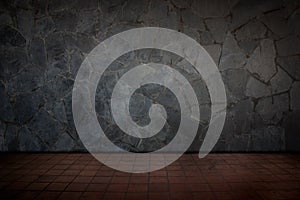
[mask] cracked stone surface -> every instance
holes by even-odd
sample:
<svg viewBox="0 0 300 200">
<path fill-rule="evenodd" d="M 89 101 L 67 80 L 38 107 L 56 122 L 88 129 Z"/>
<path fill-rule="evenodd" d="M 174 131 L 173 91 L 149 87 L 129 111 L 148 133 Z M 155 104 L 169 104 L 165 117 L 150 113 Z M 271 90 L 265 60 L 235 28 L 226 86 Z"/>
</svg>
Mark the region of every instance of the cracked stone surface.
<svg viewBox="0 0 300 200">
<path fill-rule="evenodd" d="M 293 81 L 291 77 L 283 70 L 279 67 L 278 66 L 278 71 L 274 77 L 270 80 L 271 88 L 272 86 L 272 92 L 273 94 L 285 92 L 289 90 Z"/>
<path fill-rule="evenodd" d="M 283 93 L 285 94 L 278 95 L 271 97 L 264 98 L 259 101 L 255 108 L 255 111 L 266 121 L 270 121 L 279 122 L 282 118 L 284 113 L 288 113 L 289 109 L 288 104 L 289 100 L 289 96 L 287 93 Z"/>
<path fill-rule="evenodd" d="M 5 1 L 0 6 L 0 151 L 86 151 L 80 140 L 75 128 L 72 112 L 72 89 L 77 72 L 86 55 L 97 45 L 106 38 L 122 31 L 138 27 L 157 26 L 177 30 L 186 34 L 201 44 L 210 55 L 220 69 L 226 90 L 228 103 L 226 122 L 221 137 L 214 150 L 219 151 L 275 151 L 298 148 L 292 138 L 300 138 L 295 125 L 290 125 L 286 121 L 299 122 L 300 98 L 300 5 L 299 1 L 249 1 L 245 0 L 211 1 L 176 0 L 162 1 L 151 0 L 113 1 L 106 0 L 72 1 L 48 0 L 50 1 Z M 109 97 L 115 84 L 126 71 L 141 63 L 154 62 L 170 65 L 188 79 L 195 91 L 200 104 L 201 121 L 196 139 L 188 151 L 198 151 L 205 135 L 210 115 L 210 99 L 205 83 L 190 64 L 185 59 L 167 52 L 149 49 L 143 49 L 120 57 L 109 68 L 98 87 L 96 96 L 98 121 L 104 126 L 110 139 L 121 148 L 134 151 L 159 149 L 170 141 L 180 119 L 178 102 L 166 88 L 148 85 L 136 91 L 132 98 L 130 111 L 137 124 L 144 125 L 149 124 L 148 108 L 154 103 L 160 102 L 167 107 L 168 120 L 162 131 L 148 143 L 143 139 L 133 139 L 122 133 L 118 132 L 118 128 L 112 118 L 109 103 Z"/>
<path fill-rule="evenodd" d="M 226 18 L 211 18 L 213 19 L 208 19 L 205 21 L 208 28 L 211 32 L 214 39 L 217 43 L 223 43 L 226 37 L 226 35 L 228 28 L 228 19 Z"/>
<path fill-rule="evenodd" d="M 204 46 L 205 49 L 210 55 L 216 64 L 220 63 L 219 62 L 220 57 L 221 53 L 221 46 L 217 44 L 212 45 Z"/>
<path fill-rule="evenodd" d="M 253 129 L 251 133 L 251 144 L 250 148 L 254 151 L 281 151 L 285 149 L 284 134 L 284 129 L 279 127 L 273 126 L 268 126 L 266 127 L 257 129 Z"/>
<path fill-rule="evenodd" d="M 19 150 L 22 151 L 42 151 L 46 149 L 46 146 L 38 136 L 33 133 L 26 127 L 22 127 L 19 131 L 19 139 L 20 137 L 19 146 Z"/>
<path fill-rule="evenodd" d="M 239 47 L 233 35 L 232 34 L 228 34 L 224 42 L 222 52 L 222 56 L 220 60 L 220 67 L 219 65 L 220 70 L 234 69 L 238 68 L 242 68 L 244 63 L 245 63 L 246 57 L 242 51 Z"/>
<path fill-rule="evenodd" d="M 276 54 L 274 45 L 272 40 L 268 39 L 265 39 L 261 41 L 260 46 L 256 48 L 250 58 L 249 58 L 245 67 L 253 74 L 258 78 L 264 82 L 268 82 L 272 76 L 276 73 L 276 69 L 275 58 Z"/>
<path fill-rule="evenodd" d="M 279 11 L 272 12 L 266 15 L 262 18 L 262 22 L 269 28 L 272 33 L 274 33 L 278 38 L 283 37 L 290 33 L 290 29 L 284 15 L 283 14 L 283 10 L 279 10 Z"/>
<path fill-rule="evenodd" d="M 278 65 L 279 64 L 291 77 L 292 78 L 296 80 L 300 80 L 300 56 L 298 55 L 294 56 L 280 57 L 277 58 Z"/>
<path fill-rule="evenodd" d="M 258 98 L 268 96 L 271 94 L 271 90 L 270 89 L 267 85 L 260 81 L 255 78 L 251 77 L 248 81 L 245 92 L 246 96 L 251 97 Z"/>
<path fill-rule="evenodd" d="M 251 40 L 264 38 L 267 31 L 267 30 L 263 24 L 257 20 L 254 20 L 250 22 L 243 26 L 239 29 L 236 32 L 236 37 L 238 41 L 245 40 Z"/>
<path fill-rule="evenodd" d="M 290 91 L 291 103 L 291 109 L 294 110 L 300 110 L 300 103 L 299 105 L 300 99 L 300 92 L 299 94 L 300 86 L 300 82 L 298 81 L 296 82 L 294 82 Z"/>
<path fill-rule="evenodd" d="M 226 82 L 225 86 L 227 89 L 227 98 L 229 102 L 233 102 L 235 103 L 246 97 L 245 94 L 245 92 L 247 84 L 249 77 L 249 75 L 246 70 L 242 69 L 238 69 L 236 70 L 228 70 L 222 73 L 225 82 Z"/>
<path fill-rule="evenodd" d="M 282 39 L 276 42 L 276 45 L 278 50 L 278 54 L 281 56 L 297 55 L 300 54 L 300 39 L 298 37 L 294 36 L 289 36 L 287 37 Z"/>
</svg>

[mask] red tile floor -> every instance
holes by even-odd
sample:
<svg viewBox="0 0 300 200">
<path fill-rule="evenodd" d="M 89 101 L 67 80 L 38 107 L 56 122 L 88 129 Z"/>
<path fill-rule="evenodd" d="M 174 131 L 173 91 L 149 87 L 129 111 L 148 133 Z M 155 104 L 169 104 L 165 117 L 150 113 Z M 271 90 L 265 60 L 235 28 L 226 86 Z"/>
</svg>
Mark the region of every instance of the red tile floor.
<svg viewBox="0 0 300 200">
<path fill-rule="evenodd" d="M 162 170 L 140 174 L 130 174 L 113 170 L 101 164 L 89 154 L 85 153 L 51 154 L 27 154 L 0 154 L 0 199 L 90 199 L 153 199 L 157 200 L 178 199 L 239 199 L 243 200 L 250 199 L 300 199 L 300 154 L 210 154 L 200 161 L 197 154 L 185 154 L 178 160 Z"/>
</svg>

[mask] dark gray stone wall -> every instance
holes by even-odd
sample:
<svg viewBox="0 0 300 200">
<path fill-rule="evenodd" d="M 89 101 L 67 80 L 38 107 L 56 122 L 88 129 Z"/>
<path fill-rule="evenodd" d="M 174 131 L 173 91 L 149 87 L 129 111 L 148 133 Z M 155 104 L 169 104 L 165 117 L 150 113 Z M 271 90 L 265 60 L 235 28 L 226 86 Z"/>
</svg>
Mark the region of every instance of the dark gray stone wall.
<svg viewBox="0 0 300 200">
<path fill-rule="evenodd" d="M 214 150 L 219 151 L 271 151 L 300 150 L 300 1 L 290 0 L 256 0 L 252 1 L 246 0 L 170 0 L 166 1 L 152 0 L 121 0 L 117 1 L 79 0 L 14 0 L 0 2 L 0 151 L 84 151 L 73 122 L 71 104 L 73 83 L 78 69 L 85 56 L 98 44 L 106 38 L 122 31 L 137 27 L 154 26 L 169 28 L 183 32 L 198 41 L 211 55 L 218 66 L 225 84 L 228 99 L 227 118 L 223 132 Z M 171 65 L 182 73 L 191 83 L 197 93 L 200 102 L 201 122 L 198 135 L 189 151 L 197 151 L 204 136 L 210 114 L 209 107 L 209 98 L 206 88 L 201 79 L 190 66 L 181 59 L 166 52 L 145 49 L 123 56 L 111 65 L 98 88 L 96 99 L 98 118 L 101 124 L 107 128 L 110 139 L 123 148 L 134 151 L 145 151 L 154 150 L 166 144 L 171 140 L 178 121 L 178 103 L 167 89 L 155 86 L 147 86 L 136 92 L 131 101 L 131 113 L 135 121 L 142 126 L 149 123 L 147 115 L 149 107 L 155 98 L 169 109 L 169 121 L 162 133 L 149 143 L 130 139 L 118 132 L 112 119 L 106 97 L 110 94 L 114 84 L 124 72 L 138 63 L 157 62 Z"/>
</svg>

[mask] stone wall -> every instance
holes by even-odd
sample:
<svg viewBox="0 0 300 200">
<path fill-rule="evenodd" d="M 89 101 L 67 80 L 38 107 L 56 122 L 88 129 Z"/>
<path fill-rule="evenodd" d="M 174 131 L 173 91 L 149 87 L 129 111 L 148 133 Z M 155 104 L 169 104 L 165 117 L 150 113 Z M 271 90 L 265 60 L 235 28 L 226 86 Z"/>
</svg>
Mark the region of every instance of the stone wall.
<svg viewBox="0 0 300 200">
<path fill-rule="evenodd" d="M 214 151 L 273 151 L 300 150 L 300 9 L 300 1 L 256 0 L 252 1 L 246 0 L 170 0 L 166 1 L 152 0 L 120 0 L 116 1 L 80 0 L 9 0 L 0 2 L 0 151 L 84 151 L 73 122 L 71 103 L 72 89 L 77 71 L 86 55 L 98 44 L 106 38 L 122 31 L 137 27 L 154 26 L 169 28 L 182 32 L 196 40 L 208 51 L 218 66 L 226 88 L 228 103 L 226 123 L 220 139 L 215 147 Z M 99 123 L 106 127 L 109 138 L 120 147 L 133 151 L 150 151 L 161 147 L 169 142 L 172 138 L 178 122 L 178 102 L 166 88 L 148 85 L 135 92 L 131 102 L 131 113 L 134 120 L 141 125 L 149 124 L 148 109 L 153 102 L 157 101 L 168 107 L 168 123 L 157 137 L 148 143 L 141 140 L 131 139 L 122 134 L 112 119 L 107 98 L 120 76 L 138 63 L 157 62 L 171 65 L 187 77 L 197 93 L 200 102 L 201 122 L 198 135 L 189 151 L 197 151 L 205 134 L 210 114 L 209 107 L 209 98 L 205 85 L 194 69 L 177 56 L 166 52 L 150 49 L 145 49 L 127 54 L 117 59 L 105 74 L 98 86 L 96 100 L 96 107 Z"/>
</svg>

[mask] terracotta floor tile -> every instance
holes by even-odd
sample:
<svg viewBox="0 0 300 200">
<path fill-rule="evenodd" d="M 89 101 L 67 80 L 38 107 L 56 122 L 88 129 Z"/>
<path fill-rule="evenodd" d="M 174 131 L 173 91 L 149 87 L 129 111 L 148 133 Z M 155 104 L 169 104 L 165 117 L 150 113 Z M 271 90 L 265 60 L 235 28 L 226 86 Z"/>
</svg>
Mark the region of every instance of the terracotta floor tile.
<svg viewBox="0 0 300 200">
<path fill-rule="evenodd" d="M 7 191 L 0 191 L 0 195 L 1 199 L 14 199 L 18 197 L 19 197 L 22 192 L 23 191 L 13 191 L 15 190 L 10 191 L 6 190 Z"/>
<path fill-rule="evenodd" d="M 75 199 L 73 200 L 79 199 L 82 194 L 82 192 L 63 192 L 63 194 L 62 192 L 58 198 L 60 200 L 68 200 L 73 199 L 71 200 Z"/>
<path fill-rule="evenodd" d="M 175 184 L 171 183 L 173 184 L 169 184 L 169 188 L 171 193 L 176 192 L 182 192 L 189 191 L 189 186 L 188 188 L 187 184 L 183 184 L 181 183 L 177 184 L 176 182 Z"/>
<path fill-rule="evenodd" d="M 126 199 L 129 200 L 138 200 L 147 199 L 148 194 L 145 192 L 136 192 L 132 193 L 130 192 L 126 194 Z"/>
<path fill-rule="evenodd" d="M 216 192 L 214 193 L 216 198 L 216 199 L 225 200 L 231 200 L 236 199 L 233 193 L 231 192 Z"/>
<path fill-rule="evenodd" d="M 186 183 L 186 177 L 168 177 L 169 182 L 172 183 Z"/>
<path fill-rule="evenodd" d="M 79 174 L 80 172 L 80 170 L 76 169 L 68 169 L 64 171 L 61 175 L 67 176 L 70 175 L 74 175 L 74 176 Z"/>
<path fill-rule="evenodd" d="M 223 174 L 223 178 L 225 181 L 226 182 L 234 183 L 235 182 L 243 182 L 244 180 L 241 176 L 237 175 L 226 175 L 224 176 Z"/>
<path fill-rule="evenodd" d="M 148 194 L 149 200 L 166 200 L 170 199 L 169 194 L 168 192 L 151 192 Z"/>
<path fill-rule="evenodd" d="M 100 170 L 102 171 L 99 170 L 97 171 L 95 176 L 106 176 L 110 177 L 114 175 L 115 171 L 110 170 L 112 171 L 106 171 Z"/>
<path fill-rule="evenodd" d="M 40 176 L 37 180 L 39 182 L 51 182 L 58 178 L 58 176 L 50 175 L 44 175 Z"/>
<path fill-rule="evenodd" d="M 59 170 L 64 170 L 70 167 L 70 165 L 62 164 L 59 164 L 55 165 L 51 168 L 54 169 L 59 169 L 57 170 L 61 169 Z"/>
<path fill-rule="evenodd" d="M 106 189 L 108 185 L 109 184 L 102 184 L 93 183 L 89 184 L 86 190 L 87 191 L 91 191 L 104 192 Z"/>
<path fill-rule="evenodd" d="M 289 190 L 291 189 L 289 184 L 288 184 L 285 182 L 280 182 L 276 181 L 274 182 L 267 182 L 269 185 L 269 189 L 274 190 Z"/>
<path fill-rule="evenodd" d="M 113 192 L 107 192 L 106 194 L 105 192 L 103 199 L 106 200 L 123 200 L 125 197 L 125 193 L 117 192 L 119 193 Z"/>
<path fill-rule="evenodd" d="M 86 167 L 82 170 L 85 171 L 96 171 L 97 172 L 101 167 L 101 163 L 100 165 L 98 161 L 95 161 L 96 163 L 89 162 L 89 164 L 85 166 Z"/>
<path fill-rule="evenodd" d="M 20 181 L 29 182 L 27 181 L 31 182 L 37 180 L 39 177 L 39 175 L 25 175 L 23 176 L 18 179 L 16 180 L 18 181 Z"/>
<path fill-rule="evenodd" d="M 300 181 L 289 181 L 284 183 L 286 183 L 286 184 L 290 189 L 291 190 L 299 190 L 300 192 Z"/>
<path fill-rule="evenodd" d="M 202 177 L 192 176 L 190 177 L 186 177 L 186 182 L 189 183 L 207 183 L 207 181 Z"/>
<path fill-rule="evenodd" d="M 150 177 L 149 183 L 167 183 L 168 182 L 168 178 L 166 177 L 160 177 L 162 176 L 157 177 L 153 176 L 155 177 Z"/>
<path fill-rule="evenodd" d="M 262 198 L 258 192 L 254 191 L 234 191 L 233 194 L 235 197 L 235 198 L 239 200 L 240 199 L 254 199 L 261 200 Z"/>
<path fill-rule="evenodd" d="M 108 192 L 126 192 L 128 189 L 128 184 L 110 184 L 107 189 Z"/>
<path fill-rule="evenodd" d="M 48 183 L 34 182 L 30 184 L 26 189 L 27 190 L 44 190 L 47 186 L 48 185 L 50 184 Z"/>
<path fill-rule="evenodd" d="M 73 175 L 65 175 L 67 176 L 63 175 L 65 176 L 57 176 L 55 180 L 53 181 L 58 182 L 63 182 L 61 183 L 72 182 L 74 180 L 75 176 Z"/>
<path fill-rule="evenodd" d="M 244 182 L 241 182 L 237 183 L 228 183 L 230 186 L 232 191 L 248 191 L 255 190 L 251 187 L 253 186 L 249 183 Z"/>
<path fill-rule="evenodd" d="M 174 165 L 176 166 L 169 165 L 171 166 L 167 166 L 166 169 L 168 171 L 182 171 L 182 167 L 179 165 Z"/>
<path fill-rule="evenodd" d="M 28 182 L 12 182 L 10 183 L 3 188 L 3 189 L 8 190 L 25 190 L 25 188 L 26 188 L 32 183 Z"/>
<path fill-rule="evenodd" d="M 6 187 L 10 184 L 12 183 L 10 181 L 6 181 L 4 182 L 0 182 L 0 189 L 4 189 Z M 27 186 L 26 184 L 25 188 Z M 15 183 L 14 181 L 13 183 Z M 22 181 L 21 183 L 23 183 Z M 28 182 L 28 184 L 29 184 L 29 183 Z"/>
<path fill-rule="evenodd" d="M 111 183 L 128 183 L 130 178 L 131 177 L 124 176 L 126 177 L 118 176 L 114 176 L 116 177 L 112 177 Z"/>
<path fill-rule="evenodd" d="M 124 177 L 127 176 L 125 177 L 130 176 L 136 176 L 134 175 L 139 176 L 144 176 L 144 174 L 132 174 L 124 172 L 116 171 L 114 172 L 114 176 Z"/>
<path fill-rule="evenodd" d="M 86 165 L 82 165 L 75 162 L 75 163 L 68 168 L 68 170 L 80 170 L 81 172 L 82 168 L 83 170 Z M 80 160 L 79 163 L 81 163 Z"/>
<path fill-rule="evenodd" d="M 53 191 L 64 191 L 66 187 L 67 187 L 69 183 L 64 183 L 56 182 L 52 182 L 54 183 L 50 183 L 47 187 L 46 190 Z"/>
<path fill-rule="evenodd" d="M 17 200 L 31 200 L 36 198 L 41 192 L 42 191 L 25 191 L 20 193 L 14 198 Z"/>
<path fill-rule="evenodd" d="M 186 154 L 166 168 L 149 173 L 143 173 L 131 174 L 114 170 L 101 164 L 90 155 L 85 153 L 67 154 L 61 153 L 57 154 L 0 154 L 0 199 L 91 199 L 153 199 L 157 200 L 162 199 L 274 199 L 300 199 L 300 155 L 294 154 L 211 154 L 200 160 L 197 154 Z"/>
<path fill-rule="evenodd" d="M 30 170 L 30 174 L 35 175 L 42 175 L 46 173 L 48 171 L 45 169 L 33 169 L 35 170 Z"/>
<path fill-rule="evenodd" d="M 196 183 L 194 184 L 190 184 L 188 185 L 191 191 L 195 192 L 202 191 L 211 191 L 211 189 L 208 184 L 200 184 Z"/>
<path fill-rule="evenodd" d="M 41 200 L 56 200 L 60 194 L 61 192 L 43 191 L 45 192 L 42 192 L 38 195 L 36 199 Z"/>
<path fill-rule="evenodd" d="M 193 197 L 192 193 L 188 192 L 173 192 L 171 193 L 170 194 L 170 199 L 175 200 L 191 199 L 193 199 Z"/>
<path fill-rule="evenodd" d="M 92 177 L 96 175 L 97 171 L 98 170 L 82 170 L 79 175 L 82 176 L 92 176 Z"/>
<path fill-rule="evenodd" d="M 82 194 L 82 192 L 65 192 L 61 193 L 61 194 L 58 199 L 61 200 L 74 200 L 79 199 Z"/>
<path fill-rule="evenodd" d="M 130 183 L 148 183 L 149 177 L 131 177 L 130 179 Z"/>
<path fill-rule="evenodd" d="M 149 185 L 149 192 L 166 192 L 170 189 L 169 188 L 167 183 L 152 183 L 150 184 Z"/>
<path fill-rule="evenodd" d="M 67 186 L 66 191 L 85 191 L 86 187 L 87 189 L 88 184 L 86 183 L 71 183 Z"/>
<path fill-rule="evenodd" d="M 148 190 L 148 184 L 141 183 L 141 184 L 130 183 L 128 186 L 128 192 L 147 192 Z"/>
<path fill-rule="evenodd" d="M 285 199 L 300 199 L 300 191 L 298 190 L 282 190 L 281 192 L 281 189 L 278 193 L 280 197 L 280 198 Z"/>
<path fill-rule="evenodd" d="M 262 190 L 258 191 L 258 193 L 261 199 L 267 200 L 280 199 L 281 199 L 280 196 L 281 196 L 279 192 L 278 191 L 268 190 Z"/>
<path fill-rule="evenodd" d="M 48 171 L 44 174 L 47 175 L 57 175 L 55 176 L 60 175 L 64 172 L 64 171 L 65 170 L 57 169 L 52 169 Z"/>
<path fill-rule="evenodd" d="M 167 174 L 168 173 L 164 170 L 157 170 L 159 171 L 155 171 L 150 173 L 150 178 L 152 176 L 159 177 L 160 176 L 165 177 Z"/>
<path fill-rule="evenodd" d="M 80 200 L 97 200 L 102 199 L 104 193 L 102 192 L 85 192 L 81 195 Z"/>
<path fill-rule="evenodd" d="M 204 200 L 215 200 L 216 198 L 214 194 L 215 193 L 204 191 L 202 192 L 196 192 L 192 193 L 193 197 L 194 200 L 201 200 L 199 199 Z"/>
<path fill-rule="evenodd" d="M 231 189 L 230 185 L 226 183 L 210 183 L 210 185 L 209 183 L 210 187 L 212 190 L 213 191 L 219 192 L 220 191 L 230 191 Z"/>
<path fill-rule="evenodd" d="M 209 183 L 224 183 L 225 181 L 222 176 L 212 175 L 208 175 L 210 176 L 204 176 L 204 179 Z"/>
<path fill-rule="evenodd" d="M 183 177 L 181 176 L 185 176 L 184 172 L 182 171 L 168 171 L 167 173 L 169 177 L 175 176 L 175 177 L 179 176 Z"/>
<path fill-rule="evenodd" d="M 91 182 L 92 183 L 110 183 L 112 178 L 110 177 L 100 177 L 97 176 L 93 177 L 93 178 Z"/>
<path fill-rule="evenodd" d="M 25 175 L 19 174 L 12 174 L 15 172 L 12 172 L 7 175 L 3 176 L 2 176 L 0 180 L 3 181 L 7 182 L 18 181 L 32 181 L 30 180 L 22 180 Z"/>
<path fill-rule="evenodd" d="M 67 160 L 63 160 L 59 162 L 59 164 L 66 165 L 70 165 L 74 163 L 76 161 L 71 159 L 65 159 Z"/>
<path fill-rule="evenodd" d="M 75 183 L 90 183 L 92 181 L 93 177 L 89 176 L 78 176 L 72 181 Z"/>
</svg>

